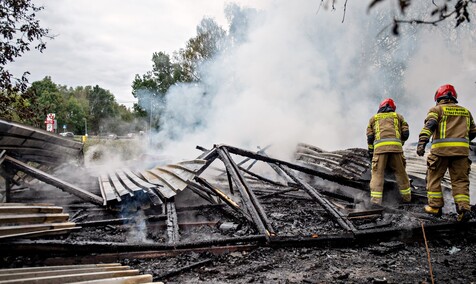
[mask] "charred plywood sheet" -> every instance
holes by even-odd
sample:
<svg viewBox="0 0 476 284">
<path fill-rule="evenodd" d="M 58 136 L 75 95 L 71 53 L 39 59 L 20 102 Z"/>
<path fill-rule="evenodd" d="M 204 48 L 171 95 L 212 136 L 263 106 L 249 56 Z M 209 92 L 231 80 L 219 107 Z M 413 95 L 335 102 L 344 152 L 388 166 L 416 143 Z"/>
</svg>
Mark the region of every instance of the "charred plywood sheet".
<svg viewBox="0 0 476 284">
<path fill-rule="evenodd" d="M 48 132 L 44 130 L 16 123 L 0 120 L 0 149 L 6 150 L 8 155 L 22 161 L 36 162 L 42 164 L 51 164 L 56 165 L 75 159 L 81 159 L 83 154 L 83 144 L 79 142 L 63 138 L 56 134 Z"/>
</svg>

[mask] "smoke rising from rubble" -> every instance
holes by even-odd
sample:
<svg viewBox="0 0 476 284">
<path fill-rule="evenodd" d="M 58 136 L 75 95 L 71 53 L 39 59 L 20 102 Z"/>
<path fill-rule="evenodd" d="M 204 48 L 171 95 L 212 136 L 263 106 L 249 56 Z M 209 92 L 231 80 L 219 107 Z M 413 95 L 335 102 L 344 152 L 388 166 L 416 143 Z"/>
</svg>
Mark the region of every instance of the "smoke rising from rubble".
<svg viewBox="0 0 476 284">
<path fill-rule="evenodd" d="M 210 149 L 214 143 L 223 143 L 254 150 L 259 146 L 274 145 L 267 151 L 275 157 L 288 159 L 299 141 L 330 150 L 354 147 L 366 147 L 365 130 L 369 119 L 376 111 L 381 100 L 389 96 L 396 100 L 397 110 L 407 118 L 411 131 L 410 142 L 416 142 L 428 108 L 433 105 L 433 95 L 437 87 L 445 83 L 453 83 L 461 97 L 460 102 L 470 108 L 474 103 L 476 65 L 474 24 L 466 24 L 455 30 L 453 21 L 442 23 L 437 27 L 402 25 L 400 37 L 391 36 L 388 27 L 397 11 L 396 7 L 381 4 L 366 14 L 367 4 L 347 3 L 344 23 L 340 23 L 344 14 L 341 6 L 336 5 L 337 11 L 319 9 L 319 1 L 276 1 L 259 11 L 242 8 L 235 15 L 235 23 L 241 22 L 249 24 L 240 28 L 244 40 L 236 43 L 203 69 L 203 85 L 181 85 L 171 89 L 167 96 L 165 111 L 166 122 L 154 140 L 159 141 L 167 153 L 173 152 L 187 159 L 197 156 L 196 144 Z M 417 2 L 413 3 L 408 17 L 426 15 Z M 240 15 L 252 15 L 246 22 L 236 19 Z"/>
</svg>

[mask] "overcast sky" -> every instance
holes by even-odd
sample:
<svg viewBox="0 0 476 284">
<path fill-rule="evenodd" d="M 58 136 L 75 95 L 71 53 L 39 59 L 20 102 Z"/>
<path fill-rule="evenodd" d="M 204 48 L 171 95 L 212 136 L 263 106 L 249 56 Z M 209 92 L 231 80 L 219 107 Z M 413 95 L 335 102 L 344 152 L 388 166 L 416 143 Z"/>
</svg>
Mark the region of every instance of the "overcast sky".
<svg viewBox="0 0 476 284">
<path fill-rule="evenodd" d="M 187 40 L 196 35 L 196 27 L 204 16 L 212 17 L 222 26 L 226 25 L 224 14 L 225 0 L 138 0 L 133 1 L 115 0 L 64 0 L 58 1 L 32 0 L 38 6 L 44 6 L 44 10 L 37 14 L 42 27 L 49 28 L 52 35 L 56 35 L 55 39 L 47 42 L 47 48 L 42 54 L 35 50 L 27 53 L 13 64 L 12 71 L 18 74 L 27 70 L 32 74 L 28 77 L 31 83 L 50 75 L 54 83 L 73 87 L 91 85 L 97 85 L 112 92 L 116 97 L 117 102 L 129 106 L 135 101 L 131 93 L 131 85 L 135 74 L 143 74 L 151 69 L 151 60 L 153 52 L 163 51 L 170 53 L 184 47 Z M 233 3 L 259 8 L 269 1 L 237 0 Z"/>
</svg>

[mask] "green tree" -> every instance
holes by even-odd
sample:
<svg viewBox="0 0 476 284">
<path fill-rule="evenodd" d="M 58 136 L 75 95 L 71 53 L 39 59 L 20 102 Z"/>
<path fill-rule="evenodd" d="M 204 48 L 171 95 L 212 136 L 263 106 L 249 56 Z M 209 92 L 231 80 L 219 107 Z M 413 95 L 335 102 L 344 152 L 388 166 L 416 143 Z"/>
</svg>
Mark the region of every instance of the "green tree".
<svg viewBox="0 0 476 284">
<path fill-rule="evenodd" d="M 200 67 L 219 52 L 224 49 L 226 36 L 226 32 L 212 18 L 204 18 L 197 27 L 197 36 L 187 41 L 185 48 L 175 52 L 173 57 L 163 52 L 154 53 L 152 57 L 152 70 L 141 76 L 137 74 L 132 84 L 133 93 L 134 97 L 138 98 L 138 105 L 135 106 L 135 113 L 141 117 L 147 117 L 149 121 L 149 127 L 158 129 L 161 123 L 160 119 L 165 103 L 165 95 L 172 86 L 178 83 L 197 82 L 201 81 Z"/>
<path fill-rule="evenodd" d="M 21 120 L 28 119 L 33 113 L 24 107 L 31 101 L 30 94 L 25 94 L 25 98 L 21 97 L 26 90 L 28 81 L 26 76 L 29 74 L 26 70 L 21 77 L 17 78 L 7 70 L 6 65 L 30 50 L 31 44 L 35 44 L 34 48 L 40 51 L 44 50 L 46 46 L 43 38 L 53 38 L 49 35 L 49 30 L 41 27 L 36 17 L 36 13 L 44 8 L 33 5 L 30 0 L 0 0 L 0 99 L 0 110 L 1 116 L 7 119 L 12 119 Z"/>
<path fill-rule="evenodd" d="M 90 128 L 92 132 L 101 133 L 108 130 L 100 128 L 101 122 L 107 119 L 114 118 L 118 115 L 117 104 L 114 95 L 109 91 L 99 87 L 97 84 L 88 95 L 89 103 L 89 108 Z"/>
</svg>

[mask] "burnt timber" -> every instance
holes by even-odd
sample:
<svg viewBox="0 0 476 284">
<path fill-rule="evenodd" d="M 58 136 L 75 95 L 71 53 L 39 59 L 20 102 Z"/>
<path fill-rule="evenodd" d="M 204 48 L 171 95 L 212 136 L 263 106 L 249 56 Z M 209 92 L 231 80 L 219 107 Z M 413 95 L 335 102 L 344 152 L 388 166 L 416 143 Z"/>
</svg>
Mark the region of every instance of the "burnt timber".
<svg viewBox="0 0 476 284">
<path fill-rule="evenodd" d="M 21 238 L 0 242 L 0 250 L 7 255 L 26 254 L 44 258 L 46 262 L 65 257 L 88 262 L 98 259 L 112 261 L 133 255 L 143 258 L 149 258 L 165 252 L 216 250 L 220 251 L 247 250 L 252 246 L 267 246 L 271 247 L 292 246 L 334 247 L 349 246 L 382 240 L 405 240 L 422 237 L 421 225 L 423 221 L 426 231 L 436 234 L 446 234 L 450 231 L 455 234 L 474 227 L 475 222 L 471 221 L 463 225 L 452 222 L 451 215 L 447 218 L 421 217 L 424 192 L 424 159 L 412 155 L 413 149 L 407 155 L 409 174 L 412 180 L 414 202 L 404 207 L 391 199 L 399 200 L 395 190 L 395 183 L 390 177 L 384 184 L 388 193 L 383 207 L 371 210 L 365 206 L 369 197 L 368 186 L 368 162 L 364 149 L 351 149 L 332 152 L 325 151 L 311 145 L 299 144 L 296 149 L 295 161 L 291 162 L 272 158 L 262 149 L 256 152 L 227 145 L 215 145 L 210 149 L 196 147 L 203 152 L 195 159 L 174 164 L 162 165 L 146 170 L 124 167 L 109 170 L 95 177 L 96 188 L 86 190 L 96 197 L 82 196 L 80 187 L 74 185 L 70 188 L 55 177 L 45 171 L 34 171 L 22 164 L 30 162 L 27 156 L 12 152 L 11 148 L 3 149 L 2 168 L 9 173 L 1 176 L 15 180 L 16 171 L 26 171 L 36 178 L 78 197 L 84 202 L 65 207 L 78 225 L 84 224 L 81 230 L 72 232 L 65 239 Z M 125 238 L 113 239 L 112 235 L 130 228 L 137 231 L 145 229 L 147 238 L 132 242 Z M 90 229 L 103 229 L 105 241 L 100 239 L 88 240 L 81 239 L 81 232 Z M 186 222 L 189 216 L 196 218 L 195 211 L 208 218 L 196 226 Z M 117 206 L 136 202 L 132 211 L 118 213 Z M 203 227 L 212 232 L 212 237 L 196 239 Z M 293 214 L 305 214 L 301 224 L 296 223 Z M 409 220 L 405 225 L 395 226 L 402 217 Z M 218 174 L 211 164 L 220 167 Z M 15 193 L 10 197 L 17 202 Z M 146 216 L 138 218 L 138 212 Z M 472 185 L 474 180 L 473 171 L 471 175 Z"/>
</svg>

